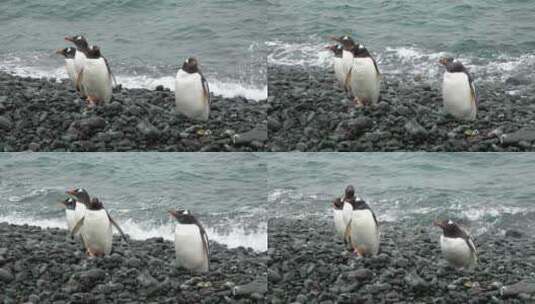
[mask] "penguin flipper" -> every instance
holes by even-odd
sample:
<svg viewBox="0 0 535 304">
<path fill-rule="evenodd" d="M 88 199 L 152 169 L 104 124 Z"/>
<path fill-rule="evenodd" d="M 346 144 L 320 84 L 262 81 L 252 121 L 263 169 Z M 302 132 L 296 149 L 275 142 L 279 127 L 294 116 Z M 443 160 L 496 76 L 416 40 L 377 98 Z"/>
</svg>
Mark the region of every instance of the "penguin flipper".
<svg viewBox="0 0 535 304">
<path fill-rule="evenodd" d="M 209 87 L 207 80 L 201 72 L 198 73 L 201 75 L 201 80 L 203 88 L 203 90 L 204 102 L 208 104 L 209 106 L 211 103 L 211 99 Z"/>
<path fill-rule="evenodd" d="M 344 84 L 344 88 L 349 94 L 351 88 L 350 83 L 351 85 L 352 75 L 352 71 L 353 67 L 351 67 L 346 75 L 346 78 Z"/>
<path fill-rule="evenodd" d="M 82 217 L 76 224 L 73 228 L 71 232 L 71 238 L 74 238 L 75 235 L 83 225 L 85 217 Z"/>
<path fill-rule="evenodd" d="M 473 82 L 474 81 L 470 81 L 470 82 L 471 100 L 473 104 L 477 106 L 478 104 L 478 100 L 475 86 Z"/>
<path fill-rule="evenodd" d="M 125 241 L 127 244 L 128 242 L 128 241 L 125 234 L 124 233 L 117 223 L 116 223 L 110 215 L 106 209 L 107 216 L 110 221 L 110 222 L 120 233 L 122 237 Z"/>
<path fill-rule="evenodd" d="M 372 59 L 375 69 L 376 73 L 376 77 L 379 79 L 382 79 L 383 77 L 378 68 L 378 66 L 376 61 L 370 54 L 370 58 Z"/>
<path fill-rule="evenodd" d="M 475 264 L 479 263 L 478 262 L 478 257 L 477 250 L 475 246 L 471 237 L 469 235 L 465 240 L 467 244 L 470 249 L 471 253 L 473 256 Z"/>
<path fill-rule="evenodd" d="M 117 86 L 117 82 L 115 76 L 112 72 L 107 59 L 105 57 L 101 57 L 104 59 L 109 75 L 113 81 L 114 86 Z"/>
<path fill-rule="evenodd" d="M 352 218 L 348 223 L 345 230 L 344 235 L 344 241 L 345 243 L 347 239 L 349 244 L 351 246 L 352 246 L 351 237 L 351 226 Z"/>
<path fill-rule="evenodd" d="M 82 68 L 78 74 L 77 78 L 76 79 L 76 85 L 75 85 L 77 92 L 81 92 L 81 85 L 83 77 L 83 73 L 84 69 Z"/>
</svg>

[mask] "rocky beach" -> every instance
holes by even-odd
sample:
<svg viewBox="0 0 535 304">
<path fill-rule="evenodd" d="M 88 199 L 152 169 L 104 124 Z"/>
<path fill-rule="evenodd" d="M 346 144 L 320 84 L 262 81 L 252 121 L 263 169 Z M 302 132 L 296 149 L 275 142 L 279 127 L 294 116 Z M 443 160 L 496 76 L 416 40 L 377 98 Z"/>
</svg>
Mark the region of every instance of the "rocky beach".
<svg viewBox="0 0 535 304">
<path fill-rule="evenodd" d="M 369 258 L 359 258 L 344 250 L 342 241 L 335 235 L 333 222 L 324 218 L 309 217 L 302 219 L 272 219 L 269 224 L 269 248 L 268 275 L 269 279 L 268 302 L 273 303 L 486 303 L 535 303 L 535 243 L 532 237 L 515 230 L 508 231 L 503 235 L 491 230 L 474 238 L 479 252 L 479 265 L 472 271 L 458 271 L 448 266 L 441 254 L 438 240 L 440 232 L 429 225 L 424 225 L 406 220 L 402 222 L 381 224 L 381 247 L 379 255 Z"/>
<path fill-rule="evenodd" d="M 432 86 L 421 79 L 404 79 L 384 75 L 381 94 L 383 100 L 373 107 L 355 109 L 342 91 L 336 87 L 333 71 L 319 68 L 306 68 L 278 66 L 269 66 L 268 130 L 269 138 L 268 151 L 491 151 L 502 152 L 535 151 L 535 91 L 524 96 L 507 94 L 509 90 L 513 91 L 518 86 L 526 86 L 528 80 L 521 77 L 512 77 L 502 84 L 485 83 L 480 85 L 476 82 L 479 98 L 477 118 L 474 122 L 458 121 L 446 115 L 443 110 L 440 86 Z"/>
<path fill-rule="evenodd" d="M 111 103 L 92 109 L 87 109 L 84 102 L 75 91 L 71 83 L 67 80 L 23 78 L 0 71 L 0 151 L 127 151 L 264 151 L 267 138 L 266 102 L 250 100 L 241 97 L 229 98 L 213 96 L 209 121 L 205 123 L 193 121 L 175 111 L 174 92 L 159 85 L 155 90 L 115 88 Z"/>
<path fill-rule="evenodd" d="M 184 303 L 265 303 L 264 297 L 267 288 L 266 261 L 266 252 L 261 253 L 241 247 L 231 249 L 215 242 L 211 242 L 210 272 L 202 274 L 193 274 L 186 270 L 177 268 L 174 263 L 174 244 L 161 238 L 154 238 L 141 241 L 130 240 L 128 244 L 114 236 L 114 246 L 111 255 L 97 258 L 87 257 L 80 243 L 69 238 L 66 229 L 43 229 L 39 227 L 26 225 L 20 226 L 0 222 L 0 303 Z"/>
</svg>

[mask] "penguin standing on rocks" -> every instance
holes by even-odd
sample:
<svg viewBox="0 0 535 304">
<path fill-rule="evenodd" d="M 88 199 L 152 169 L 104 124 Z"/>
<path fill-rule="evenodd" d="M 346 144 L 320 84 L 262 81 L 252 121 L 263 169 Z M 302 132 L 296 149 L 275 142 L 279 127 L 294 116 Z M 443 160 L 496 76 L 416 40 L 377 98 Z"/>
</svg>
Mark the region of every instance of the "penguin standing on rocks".
<svg viewBox="0 0 535 304">
<path fill-rule="evenodd" d="M 345 232 L 347 225 L 345 225 L 343 215 L 343 201 L 339 198 L 338 198 L 333 201 L 333 216 L 335 227 L 335 229 L 337 233 L 341 238 L 345 240 L 344 238 Z"/>
<path fill-rule="evenodd" d="M 75 198 L 75 204 L 70 209 L 67 205 L 67 212 L 69 209 L 73 211 L 73 213 L 71 213 L 73 222 L 72 226 L 69 224 L 68 226 L 71 233 L 74 227 L 84 215 L 86 210 L 86 205 L 90 203 L 90 198 L 88 192 L 84 189 L 79 188 L 75 189 L 72 189 L 65 192 L 69 195 Z M 78 236 L 81 234 L 78 232 L 73 236 Z M 69 223 L 69 215 L 67 215 L 67 219 Z"/>
<path fill-rule="evenodd" d="M 373 211 L 365 201 L 360 199 L 358 199 L 353 202 L 353 210 L 350 224 L 351 226 L 351 238 L 352 246 L 358 256 L 373 256 L 378 255 L 380 243 L 380 236 L 378 224 L 376 217 Z"/>
<path fill-rule="evenodd" d="M 87 51 L 84 67 L 79 74 L 78 79 L 78 83 L 87 97 L 87 99 L 89 106 L 94 106 L 100 103 L 108 103 L 112 97 L 112 86 L 113 76 L 106 58 L 103 57 L 98 46 L 91 46 Z"/>
<path fill-rule="evenodd" d="M 193 216 L 189 210 L 186 209 L 168 210 L 168 212 L 178 221 L 175 228 L 175 249 L 177 265 L 195 272 L 205 272 L 209 271 L 209 247 L 207 234 L 200 222 Z"/>
<path fill-rule="evenodd" d="M 353 65 L 349 76 L 351 85 L 350 86 L 355 103 L 359 106 L 377 103 L 380 97 L 380 89 L 382 76 L 379 70 L 376 62 L 367 49 L 362 45 L 355 45 L 353 49 Z"/>
<path fill-rule="evenodd" d="M 348 185 L 345 190 L 343 197 L 335 199 L 333 202 L 334 208 L 334 214 L 335 226 L 337 230 L 341 229 L 341 235 L 344 241 L 346 248 L 351 249 L 351 225 L 350 225 L 353 209 L 353 204 L 355 200 L 355 191 L 353 185 Z"/>
<path fill-rule="evenodd" d="M 177 111 L 192 119 L 198 120 L 207 121 L 209 116 L 211 99 L 208 83 L 199 69 L 197 59 L 190 57 L 183 64 L 177 73 L 175 84 L 175 99 Z"/>
<path fill-rule="evenodd" d="M 76 204 L 76 200 L 72 198 L 67 198 L 61 202 L 65 208 L 66 219 L 67 221 L 67 225 L 69 232 L 73 232 L 72 231 L 77 222 L 75 213 Z"/>
<path fill-rule="evenodd" d="M 435 221 L 434 225 L 441 228 L 443 232 L 440 238 L 440 244 L 442 253 L 446 260 L 453 266 L 458 269 L 469 269 L 473 268 L 477 265 L 478 259 L 477 250 L 471 237 L 452 220 L 445 220 L 441 221 Z"/>
<path fill-rule="evenodd" d="M 58 49 L 55 54 L 59 54 L 65 57 L 65 68 L 68 75 L 74 86 L 75 84 L 76 86 L 77 74 L 75 64 L 76 48 L 72 47 L 68 47 L 66 48 Z"/>
<path fill-rule="evenodd" d="M 111 217 L 98 198 L 92 198 L 90 202 L 86 206 L 87 209 L 84 215 L 75 226 L 72 232 L 73 236 L 80 230 L 86 249 L 87 254 L 90 256 L 102 256 L 111 254 L 113 236 L 112 229 L 112 225 L 115 226 L 120 233 L 123 239 L 127 242 L 127 240 L 122 230 L 118 225 Z"/>
<path fill-rule="evenodd" d="M 443 77 L 442 88 L 443 102 L 445 110 L 450 114 L 460 120 L 475 120 L 477 113 L 477 96 L 474 82 L 467 70 L 461 62 L 451 57 L 444 57 L 439 60 L 439 63 L 445 66 L 446 70 Z"/>
<path fill-rule="evenodd" d="M 344 79 L 344 83 L 343 87 L 345 88 L 346 92 L 351 93 L 351 74 L 350 72 L 353 66 L 353 58 L 354 60 L 353 50 L 355 46 L 354 40 L 349 36 L 342 36 L 340 37 L 332 36 L 331 39 L 341 44 L 343 48 L 342 55 L 343 69 Z"/>
<path fill-rule="evenodd" d="M 337 45 L 333 45 L 326 47 L 326 48 L 334 53 L 333 64 L 334 73 L 337 81 L 340 87 L 345 90 L 345 84 L 346 76 L 344 71 L 343 60 L 342 58 L 343 54 L 343 46 L 338 44 Z"/>
<path fill-rule="evenodd" d="M 83 98 L 85 95 L 79 86 L 78 78 L 80 73 L 83 69 L 85 65 L 86 53 L 89 48 L 88 43 L 84 36 L 80 35 L 75 36 L 69 36 L 65 37 L 65 40 L 74 43 L 76 47 L 76 51 L 74 59 L 74 63 L 76 74 L 76 83 L 75 81 L 77 91 L 79 91 Z"/>
</svg>

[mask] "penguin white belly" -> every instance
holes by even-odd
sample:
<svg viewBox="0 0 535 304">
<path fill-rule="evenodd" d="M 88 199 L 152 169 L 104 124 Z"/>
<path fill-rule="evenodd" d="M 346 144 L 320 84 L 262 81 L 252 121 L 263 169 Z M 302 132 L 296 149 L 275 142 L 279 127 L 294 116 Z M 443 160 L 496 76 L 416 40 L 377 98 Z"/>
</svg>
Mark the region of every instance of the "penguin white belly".
<svg viewBox="0 0 535 304">
<path fill-rule="evenodd" d="M 343 239 L 346 228 L 346 226 L 344 223 L 343 214 L 343 210 L 337 209 L 333 209 L 333 215 L 336 233 Z"/>
<path fill-rule="evenodd" d="M 353 247 L 358 249 L 362 255 L 376 255 L 379 250 L 379 232 L 372 213 L 369 209 L 364 209 L 362 210 L 354 210 L 351 222 L 351 239 Z"/>
<path fill-rule="evenodd" d="M 343 68 L 344 76 L 344 80 L 345 82 L 345 77 L 349 72 L 351 69 L 353 65 L 353 62 L 354 56 L 352 52 L 345 50 L 343 50 L 342 56 Z"/>
<path fill-rule="evenodd" d="M 91 210 L 85 210 L 84 222 L 82 228 L 82 235 L 87 249 L 97 255 L 108 255 L 111 253 L 112 245 L 112 228 L 107 212 L 103 209 L 97 211 Z"/>
<path fill-rule="evenodd" d="M 97 59 L 88 59 L 85 61 L 85 65 L 82 76 L 82 84 L 83 90 L 86 96 L 92 96 L 97 98 L 102 102 L 110 102 L 112 95 L 112 78 L 108 71 L 106 63 L 102 57 Z"/>
<path fill-rule="evenodd" d="M 458 268 L 465 267 L 470 267 L 475 260 L 469 247 L 465 240 L 461 238 L 449 238 L 442 235 L 440 239 L 440 243 L 442 252 L 446 260 L 451 264 Z"/>
<path fill-rule="evenodd" d="M 76 84 L 77 74 L 74 59 L 68 58 L 69 59 L 65 59 L 65 68 L 68 75 L 73 84 Z"/>
<path fill-rule="evenodd" d="M 86 208 L 84 204 L 79 202 L 76 202 L 75 209 L 73 212 L 74 220 L 75 225 L 85 215 Z M 81 228 L 75 235 L 75 236 L 79 236 L 81 232 Z M 72 231 L 72 228 L 70 228 L 70 231 Z"/>
<path fill-rule="evenodd" d="M 208 257 L 204 250 L 202 237 L 198 226 L 194 224 L 177 224 L 175 228 L 175 248 L 177 265 L 193 271 L 200 272 L 208 271 Z"/>
<path fill-rule="evenodd" d="M 350 203 L 344 202 L 343 205 L 343 221 L 345 226 L 347 226 L 349 223 L 352 217 L 353 209 L 352 205 Z"/>
<path fill-rule="evenodd" d="M 74 61 L 75 71 L 77 76 L 84 67 L 86 58 L 86 55 L 81 51 L 77 50 L 75 54 Z"/>
<path fill-rule="evenodd" d="M 207 120 L 209 115 L 209 104 L 205 100 L 203 87 L 200 73 L 188 73 L 180 69 L 177 74 L 175 84 L 175 99 L 177 111 L 193 119 Z"/>
<path fill-rule="evenodd" d="M 67 209 L 65 211 L 67 223 L 67 225 L 69 232 L 73 232 L 72 231 L 77 222 L 75 215 L 75 210 Z"/>
<path fill-rule="evenodd" d="M 346 74 L 344 71 L 343 59 L 338 57 L 335 57 L 333 60 L 333 64 L 335 76 L 341 88 L 344 88 L 345 84 Z"/>
<path fill-rule="evenodd" d="M 369 103 L 374 104 L 378 102 L 380 90 L 380 79 L 375 67 L 373 60 L 370 58 L 355 58 L 353 61 L 353 67 L 351 71 L 351 87 L 353 95 L 362 101 L 365 100 Z"/>
<path fill-rule="evenodd" d="M 475 119 L 477 110 L 475 103 L 472 98 L 471 88 L 468 77 L 465 73 L 458 72 L 452 73 L 446 71 L 444 75 L 442 86 L 443 103 L 446 111 L 458 119 L 469 120 Z"/>
</svg>

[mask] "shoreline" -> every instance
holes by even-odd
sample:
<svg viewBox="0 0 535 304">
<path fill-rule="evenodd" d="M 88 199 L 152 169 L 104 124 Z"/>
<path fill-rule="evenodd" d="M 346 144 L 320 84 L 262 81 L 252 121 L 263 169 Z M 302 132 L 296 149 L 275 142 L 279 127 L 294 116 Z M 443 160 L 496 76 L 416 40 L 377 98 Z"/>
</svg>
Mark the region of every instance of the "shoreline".
<svg viewBox="0 0 535 304">
<path fill-rule="evenodd" d="M 263 151 L 267 140 L 266 113 L 266 102 L 250 100 L 241 97 L 227 98 L 213 95 L 209 122 L 195 122 L 175 111 L 174 93 L 160 85 L 155 90 L 139 89 L 126 89 L 118 85 L 114 90 L 112 101 L 106 105 L 87 110 L 83 102 L 67 79 L 57 83 L 54 79 L 43 79 L 15 76 L 5 72 L 0 72 L 0 135 L 3 139 L 0 145 L 0 151 L 8 152 L 19 151 L 51 151 L 55 152 L 72 151 L 220 151 Z"/>
<path fill-rule="evenodd" d="M 0 296 L 0 303 L 20 303 L 25 302 L 40 303 L 60 301 L 67 302 L 102 303 L 107 302 L 126 303 L 156 301 L 162 303 L 228 303 L 227 299 L 232 299 L 233 303 L 262 303 L 267 288 L 266 259 L 266 252 L 259 253 L 242 247 L 231 249 L 216 242 L 210 241 L 210 271 L 202 274 L 192 274 L 186 270 L 177 268 L 175 264 L 174 243 L 160 238 L 152 238 L 140 241 L 130 239 L 128 245 L 115 236 L 111 255 L 99 258 L 87 257 L 80 243 L 69 238 L 66 230 L 57 228 L 43 229 L 37 226 L 15 225 L 2 222 L 0 228 L 0 288 L 3 292 Z"/>
<path fill-rule="evenodd" d="M 298 67 L 268 66 L 269 103 L 268 116 L 269 139 L 268 150 L 273 152 L 286 151 L 314 151 L 318 152 L 337 151 L 447 151 L 481 151 L 508 152 L 535 151 L 535 96 L 524 97 L 506 94 L 504 86 L 487 84 L 478 87 L 479 101 L 477 119 L 473 122 L 462 122 L 446 116 L 443 110 L 441 93 L 439 88 L 414 79 L 400 79 L 385 75 L 381 91 L 382 99 L 374 108 L 353 109 L 344 93 L 338 88 L 332 71 L 318 68 L 305 69 Z M 478 135 L 472 136 L 474 130 L 478 131 Z"/>
<path fill-rule="evenodd" d="M 535 242 L 527 235 L 498 236 L 492 233 L 486 233 L 474 239 L 479 253 L 479 264 L 474 271 L 459 272 L 447 266 L 441 254 L 438 238 L 441 232 L 431 227 L 407 221 L 393 223 L 380 223 L 381 235 L 381 247 L 379 255 L 369 258 L 360 258 L 346 252 L 341 239 L 335 234 L 334 222 L 316 217 L 309 217 L 304 219 L 272 219 L 269 224 L 270 259 L 268 265 L 269 287 L 267 300 L 276 303 L 487 303 L 525 303 L 535 300 L 535 294 L 528 288 L 535 288 L 535 280 L 523 287 L 519 282 L 529 282 L 535 271 Z"/>
</svg>

